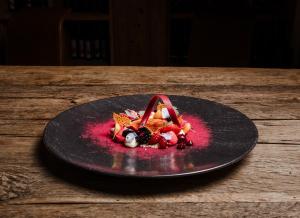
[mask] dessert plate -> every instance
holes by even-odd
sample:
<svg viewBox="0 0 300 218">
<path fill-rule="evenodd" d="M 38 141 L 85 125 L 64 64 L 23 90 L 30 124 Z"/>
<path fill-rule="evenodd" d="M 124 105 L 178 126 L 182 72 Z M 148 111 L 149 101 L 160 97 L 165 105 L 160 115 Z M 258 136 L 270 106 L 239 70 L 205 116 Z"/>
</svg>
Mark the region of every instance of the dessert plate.
<svg viewBox="0 0 300 218">
<path fill-rule="evenodd" d="M 164 177 L 173 177 L 204 173 L 212 171 L 228 166 L 237 162 L 244 158 L 255 147 L 258 137 L 258 132 L 253 122 L 246 116 L 237 110 L 221 104 L 207 100 L 191 97 L 170 95 L 169 97 L 172 102 L 184 116 L 189 117 L 194 123 L 195 129 L 190 131 L 198 131 L 205 134 L 194 139 L 194 145 L 182 150 L 173 147 L 165 149 L 145 148 L 128 148 L 113 142 L 109 136 L 111 125 L 112 113 L 123 111 L 128 108 L 136 110 L 144 110 L 152 95 L 130 95 L 103 99 L 91 102 L 74 107 L 60 114 L 48 123 L 45 129 L 43 141 L 46 147 L 58 157 L 71 164 L 89 170 L 110 175 L 159 178 Z M 102 138 L 96 138 L 102 134 Z"/>
</svg>

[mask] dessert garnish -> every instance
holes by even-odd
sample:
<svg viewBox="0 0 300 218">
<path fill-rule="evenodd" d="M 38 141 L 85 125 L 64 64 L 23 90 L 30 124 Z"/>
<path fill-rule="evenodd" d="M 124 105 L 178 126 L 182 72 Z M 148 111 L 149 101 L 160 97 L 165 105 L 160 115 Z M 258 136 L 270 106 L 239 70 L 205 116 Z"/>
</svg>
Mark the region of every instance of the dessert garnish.
<svg viewBox="0 0 300 218">
<path fill-rule="evenodd" d="M 180 115 L 176 107 L 173 106 L 169 98 L 164 95 L 154 95 L 151 99 L 145 111 L 135 111 L 127 108 L 123 113 L 113 113 L 114 126 L 111 130 L 111 135 L 113 140 L 126 146 L 131 148 L 140 147 L 147 147 L 163 149 L 174 146 L 178 149 L 183 149 L 194 144 L 192 141 L 188 139 L 188 134 L 192 127 L 190 123 L 183 119 L 183 115 Z M 155 111 L 153 111 L 154 106 L 159 98 L 162 102 L 157 103 Z"/>
</svg>

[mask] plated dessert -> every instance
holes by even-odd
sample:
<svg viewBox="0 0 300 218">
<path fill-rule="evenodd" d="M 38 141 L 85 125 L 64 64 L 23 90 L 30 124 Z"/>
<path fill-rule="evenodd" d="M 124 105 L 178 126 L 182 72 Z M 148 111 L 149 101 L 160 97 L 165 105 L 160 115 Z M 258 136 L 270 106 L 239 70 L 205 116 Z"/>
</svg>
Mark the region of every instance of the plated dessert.
<svg viewBox="0 0 300 218">
<path fill-rule="evenodd" d="M 184 116 L 180 114 L 176 107 L 174 107 L 168 97 L 164 95 L 154 95 L 151 99 L 145 111 L 138 111 L 127 109 L 123 112 L 119 113 L 113 113 L 114 127 L 110 130 L 112 139 L 116 142 L 130 148 L 141 147 L 148 147 L 162 149 L 167 149 L 165 148 L 176 146 L 177 149 L 183 149 L 187 146 L 192 146 L 193 142 L 189 138 L 189 132 L 193 131 L 191 123 L 184 119 Z M 157 100 L 161 100 L 156 104 Z"/>
<path fill-rule="evenodd" d="M 144 95 L 127 95 L 98 100 L 74 107 L 62 113 L 56 117 L 47 125 L 44 135 L 44 142 L 48 149 L 56 155 L 67 162 L 85 169 L 112 175 L 143 177 L 164 177 L 188 175 L 198 173 L 203 173 L 227 166 L 240 160 L 253 148 L 257 140 L 257 130 L 252 121 L 243 114 L 236 110 L 218 103 L 202 99 L 184 96 L 177 96 L 173 95 L 168 97 L 161 95 L 156 96 Z M 178 108 L 172 106 L 169 97 Z M 127 110 L 128 107 L 135 110 Z"/>
</svg>

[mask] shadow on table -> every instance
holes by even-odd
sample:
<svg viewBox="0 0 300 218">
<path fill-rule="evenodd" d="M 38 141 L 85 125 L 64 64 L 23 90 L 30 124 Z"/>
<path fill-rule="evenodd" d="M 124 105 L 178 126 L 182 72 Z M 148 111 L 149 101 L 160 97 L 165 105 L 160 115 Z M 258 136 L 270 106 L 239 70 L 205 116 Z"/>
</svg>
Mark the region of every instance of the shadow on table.
<svg viewBox="0 0 300 218">
<path fill-rule="evenodd" d="M 36 156 L 41 165 L 45 167 L 48 172 L 55 177 L 71 184 L 89 189 L 113 194 L 134 195 L 145 195 L 160 194 L 176 192 L 180 192 L 186 190 L 191 190 L 194 188 L 204 187 L 210 185 L 208 184 L 216 183 L 223 180 L 230 175 L 234 174 L 244 161 L 242 161 L 238 164 L 231 166 L 212 172 L 200 175 L 195 175 L 183 177 L 156 179 L 158 178 L 149 179 L 111 176 L 93 172 L 74 166 L 58 158 L 48 151 L 41 141 L 36 148 Z"/>
</svg>

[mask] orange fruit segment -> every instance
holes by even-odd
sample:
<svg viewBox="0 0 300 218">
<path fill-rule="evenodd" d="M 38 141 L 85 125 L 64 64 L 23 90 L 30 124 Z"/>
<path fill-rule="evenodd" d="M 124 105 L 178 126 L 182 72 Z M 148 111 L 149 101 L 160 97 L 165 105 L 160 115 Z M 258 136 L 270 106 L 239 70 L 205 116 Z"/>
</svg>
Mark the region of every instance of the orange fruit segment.
<svg viewBox="0 0 300 218">
<path fill-rule="evenodd" d="M 162 114 L 161 110 L 157 110 L 154 115 L 154 118 L 157 119 L 162 119 Z"/>
<path fill-rule="evenodd" d="M 139 120 L 132 121 L 130 124 L 130 126 L 131 126 L 135 129 L 137 130 L 138 129 L 141 122 L 141 119 L 137 119 Z"/>
<path fill-rule="evenodd" d="M 159 119 L 152 119 L 148 120 L 148 121 L 146 125 L 147 128 L 151 130 L 150 131 L 154 133 L 157 132 L 158 132 L 159 129 L 166 126 L 167 125 L 167 121 Z"/>
<path fill-rule="evenodd" d="M 159 127 L 163 127 L 167 125 L 167 121 L 166 120 L 158 119 L 149 119 L 147 123 L 147 125 L 152 126 Z"/>
<path fill-rule="evenodd" d="M 163 107 L 164 108 L 167 106 L 165 105 L 166 104 L 158 103 L 157 107 L 157 111 L 161 111 Z"/>
</svg>

